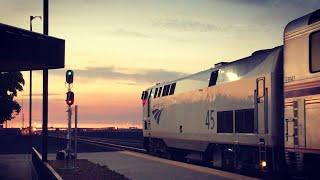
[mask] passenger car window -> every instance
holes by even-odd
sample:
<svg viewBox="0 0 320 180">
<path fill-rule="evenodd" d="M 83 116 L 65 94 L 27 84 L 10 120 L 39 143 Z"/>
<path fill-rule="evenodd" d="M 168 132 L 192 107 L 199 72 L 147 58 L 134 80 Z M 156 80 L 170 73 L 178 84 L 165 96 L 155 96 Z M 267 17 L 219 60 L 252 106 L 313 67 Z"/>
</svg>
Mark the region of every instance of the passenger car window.
<svg viewBox="0 0 320 180">
<path fill-rule="evenodd" d="M 313 33 L 312 33 L 310 37 L 310 71 L 311 73 L 320 72 L 320 31 L 318 31 Z"/>
</svg>

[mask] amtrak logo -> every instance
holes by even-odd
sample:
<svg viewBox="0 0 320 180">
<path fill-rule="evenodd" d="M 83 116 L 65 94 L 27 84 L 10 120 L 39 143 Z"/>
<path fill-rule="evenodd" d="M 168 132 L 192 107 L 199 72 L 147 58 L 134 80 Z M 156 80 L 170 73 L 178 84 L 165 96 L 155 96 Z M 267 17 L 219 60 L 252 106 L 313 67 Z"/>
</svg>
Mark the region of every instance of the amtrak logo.
<svg viewBox="0 0 320 180">
<path fill-rule="evenodd" d="M 154 118 L 157 122 L 158 125 L 159 123 L 160 117 L 163 109 L 155 109 L 151 111 L 153 112 L 152 113 Z"/>
</svg>

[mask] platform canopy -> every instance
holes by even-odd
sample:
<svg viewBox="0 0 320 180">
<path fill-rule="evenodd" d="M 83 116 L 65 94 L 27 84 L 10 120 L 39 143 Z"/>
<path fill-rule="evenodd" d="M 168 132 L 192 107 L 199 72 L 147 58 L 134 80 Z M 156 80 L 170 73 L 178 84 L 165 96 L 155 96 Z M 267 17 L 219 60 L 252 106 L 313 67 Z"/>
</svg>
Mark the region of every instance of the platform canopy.
<svg viewBox="0 0 320 180">
<path fill-rule="evenodd" d="M 0 72 L 13 71 L 41 70 L 44 69 L 53 69 L 64 68 L 65 62 L 65 41 L 61 39 L 22 29 L 0 23 Z"/>
</svg>

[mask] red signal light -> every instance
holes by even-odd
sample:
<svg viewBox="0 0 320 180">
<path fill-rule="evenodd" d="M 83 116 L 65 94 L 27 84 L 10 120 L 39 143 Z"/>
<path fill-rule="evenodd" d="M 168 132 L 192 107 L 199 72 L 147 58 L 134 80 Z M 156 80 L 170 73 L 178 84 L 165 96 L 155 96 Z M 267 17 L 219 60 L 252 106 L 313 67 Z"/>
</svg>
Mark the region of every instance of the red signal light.
<svg viewBox="0 0 320 180">
<path fill-rule="evenodd" d="M 67 93 L 66 101 L 67 105 L 69 105 L 70 106 L 74 104 L 74 93 L 71 91 L 70 91 L 68 92 Z"/>
</svg>

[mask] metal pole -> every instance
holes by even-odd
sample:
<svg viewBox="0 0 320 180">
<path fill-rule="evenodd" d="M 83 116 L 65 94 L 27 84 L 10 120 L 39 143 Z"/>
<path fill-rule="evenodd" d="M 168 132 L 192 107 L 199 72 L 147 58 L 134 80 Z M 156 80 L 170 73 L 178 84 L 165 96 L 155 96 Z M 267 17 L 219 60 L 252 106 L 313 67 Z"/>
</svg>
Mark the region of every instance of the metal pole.
<svg viewBox="0 0 320 180">
<path fill-rule="evenodd" d="M 48 69 L 44 69 L 43 72 L 43 114 L 42 133 L 42 161 L 46 162 L 47 161 L 48 149 L 47 150 L 48 146 Z M 43 25 L 43 34 L 48 35 L 48 22 L 49 0 L 43 0 L 43 18 L 44 16 Z"/>
<path fill-rule="evenodd" d="M 67 139 L 67 158 L 66 156 L 67 163 L 67 167 L 65 168 L 69 169 L 72 168 L 71 165 L 71 148 L 72 144 L 71 137 L 71 127 L 72 113 L 72 109 L 71 105 L 68 105 L 68 111 L 67 109 L 68 115 L 68 122 Z M 68 84 L 68 92 L 72 91 L 71 90 L 71 86 L 72 85 Z"/>
<path fill-rule="evenodd" d="M 67 147 L 67 168 L 72 168 L 70 167 L 71 153 L 71 123 L 72 111 L 72 107 L 70 106 L 68 106 L 68 127 L 67 142 L 68 140 Z"/>
<path fill-rule="evenodd" d="M 30 70 L 30 79 L 29 77 L 30 81 L 29 94 L 29 136 L 31 136 L 32 130 L 31 126 L 32 128 L 32 70 Z M 33 30 L 32 25 L 32 21 L 36 18 L 40 18 L 40 19 L 43 17 L 39 16 L 30 16 L 30 29 L 31 33 Z"/>
<path fill-rule="evenodd" d="M 74 140 L 74 145 L 75 161 L 74 165 L 76 168 L 77 153 L 77 131 L 78 117 L 78 105 L 75 105 L 75 125 Z"/>
<path fill-rule="evenodd" d="M 29 81 L 30 79 L 29 95 L 29 128 L 30 144 L 32 145 L 31 135 L 32 131 L 31 133 L 32 128 L 31 130 L 32 122 L 32 70 L 30 70 L 30 74 Z M 32 24 L 33 16 L 30 16 L 30 30 L 32 33 Z"/>
<path fill-rule="evenodd" d="M 32 132 L 31 133 L 32 128 L 31 130 L 32 122 L 32 70 L 30 70 L 30 79 L 29 77 L 30 81 L 29 94 L 29 136 L 31 136 L 31 134 Z"/>
</svg>

